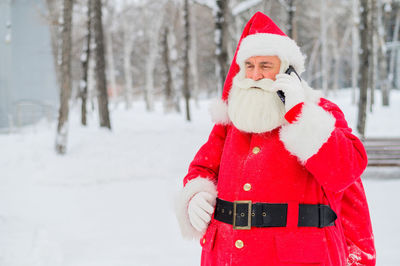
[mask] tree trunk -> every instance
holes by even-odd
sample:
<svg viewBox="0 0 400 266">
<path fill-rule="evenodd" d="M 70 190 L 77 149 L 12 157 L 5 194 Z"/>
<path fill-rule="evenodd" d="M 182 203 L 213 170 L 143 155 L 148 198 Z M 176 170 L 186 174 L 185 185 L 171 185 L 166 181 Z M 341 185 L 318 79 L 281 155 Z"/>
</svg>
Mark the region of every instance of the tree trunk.
<svg viewBox="0 0 400 266">
<path fill-rule="evenodd" d="M 217 85 L 218 95 L 222 95 L 222 91 L 223 89 L 225 76 L 227 75 L 228 67 L 229 66 L 228 62 L 227 43 L 229 34 L 228 33 L 228 14 L 229 8 L 227 0 L 216 0 L 217 8 L 215 16 L 215 34 L 214 36 L 216 44 L 216 49 L 215 54 L 217 58 L 216 70 L 217 78 Z"/>
<path fill-rule="evenodd" d="M 324 0 L 320 0 L 320 14 L 321 42 L 321 58 L 322 74 L 321 76 L 322 90 L 325 96 L 326 95 L 328 94 L 328 80 L 327 73 L 328 69 L 327 40 L 327 31 L 326 10 L 326 1 Z"/>
<path fill-rule="evenodd" d="M 361 21 L 360 25 L 361 47 L 362 52 L 360 57 L 361 61 L 361 75 L 360 88 L 358 108 L 358 116 L 357 129 L 360 135 L 363 137 L 365 136 L 366 112 L 367 106 L 367 95 L 369 84 L 369 74 L 370 46 L 369 44 L 370 40 L 368 35 L 370 26 L 368 22 L 369 22 L 370 2 L 369 0 L 360 0 L 361 8 Z"/>
<path fill-rule="evenodd" d="M 370 31 L 369 29 L 370 35 L 369 33 L 370 39 L 370 52 L 371 50 L 370 59 L 370 67 L 369 65 L 370 73 L 369 75 L 370 79 L 370 96 L 369 109 L 371 113 L 373 111 L 373 107 L 375 100 L 375 94 L 377 67 L 377 32 L 376 27 L 377 23 L 377 14 L 376 7 L 377 9 L 377 4 L 376 0 L 369 0 L 371 1 L 370 18 Z"/>
<path fill-rule="evenodd" d="M 107 62 L 110 88 L 111 94 L 114 99 L 118 96 L 117 87 L 117 85 L 115 73 L 115 66 L 113 48 L 112 27 L 111 25 L 114 18 L 113 13 L 110 12 L 109 17 L 110 15 L 109 21 L 110 25 L 109 26 L 108 31 L 106 31 L 106 38 L 107 58 Z"/>
<path fill-rule="evenodd" d="M 111 125 L 109 116 L 108 103 L 108 99 L 106 83 L 105 61 L 104 46 L 104 39 L 102 21 L 102 4 L 101 0 L 93 0 L 93 10 L 94 14 L 93 25 L 94 32 L 95 50 L 95 54 L 96 68 L 95 66 L 96 80 L 97 94 L 99 114 L 100 124 L 101 127 L 105 127 L 111 129 Z"/>
<path fill-rule="evenodd" d="M 154 78 L 154 71 L 157 57 L 158 53 L 159 43 L 159 38 L 161 26 L 162 20 L 163 22 L 163 17 L 162 17 L 164 13 L 161 13 L 158 17 L 153 20 L 153 24 L 150 28 L 149 36 L 149 51 L 148 56 L 146 62 L 145 79 L 144 98 L 146 105 L 146 111 L 153 111 L 153 100 Z"/>
<path fill-rule="evenodd" d="M 72 36 L 72 22 L 73 0 L 64 0 L 63 4 L 61 26 L 61 55 L 60 68 L 61 72 L 60 79 L 60 104 L 58 121 L 56 141 L 56 145 L 55 149 L 58 154 L 65 154 L 67 141 L 68 129 L 69 100 L 70 99 L 72 82 L 71 71 L 71 58 Z"/>
<path fill-rule="evenodd" d="M 190 19 L 191 19 L 190 28 L 190 37 L 191 35 L 190 43 L 189 60 L 192 79 L 193 88 L 192 99 L 193 97 L 197 105 L 198 105 L 199 85 L 199 80 L 197 56 L 197 38 L 195 18 L 194 14 L 191 14 Z"/>
<path fill-rule="evenodd" d="M 295 0 L 288 0 L 288 36 L 294 40 L 298 39 L 297 38 L 296 28 L 295 23 L 295 13 L 296 9 L 295 4 Z"/>
<path fill-rule="evenodd" d="M 162 39 L 162 45 L 163 49 L 162 58 L 165 70 L 165 89 L 164 87 L 165 95 L 165 99 L 164 106 L 165 112 L 169 112 L 173 109 L 174 105 L 173 99 L 172 80 L 170 67 L 169 58 L 168 36 L 168 26 L 165 26 L 164 29 Z"/>
<path fill-rule="evenodd" d="M 124 55 L 123 60 L 125 83 L 124 95 L 126 107 L 127 109 L 131 108 L 132 104 L 132 90 L 133 92 L 132 83 L 131 58 L 131 57 L 133 46 L 132 34 L 130 28 L 127 18 L 123 18 L 124 29 L 123 36 L 123 53 Z"/>
<path fill-rule="evenodd" d="M 395 44 L 398 40 L 398 36 L 400 27 L 400 11 L 397 5 L 398 4 L 393 3 L 393 8 L 395 16 L 395 22 L 393 31 L 392 44 L 393 44 L 390 51 L 389 71 L 388 75 L 389 83 L 388 100 L 387 105 L 389 105 L 389 97 L 390 91 L 394 86 L 394 82 L 396 55 L 396 48 Z"/>
<path fill-rule="evenodd" d="M 81 109 L 81 124 L 85 126 L 87 125 L 87 108 L 88 86 L 88 76 L 90 52 L 91 34 L 91 19 L 92 21 L 91 14 L 91 8 L 92 9 L 90 0 L 87 0 L 87 32 L 85 37 L 85 41 L 81 57 L 82 71 L 82 78 L 80 83 Z"/>
<path fill-rule="evenodd" d="M 189 77 L 189 67 L 190 69 L 189 60 L 190 38 L 189 12 L 189 5 L 188 0 L 185 0 L 184 3 L 184 50 L 183 55 L 184 59 L 183 74 L 183 92 L 185 100 L 186 108 L 186 119 L 187 121 L 191 121 L 190 110 L 190 100 Z"/>
<path fill-rule="evenodd" d="M 360 18 L 359 13 L 359 0 L 353 0 L 352 11 L 353 18 L 352 37 L 352 103 L 356 105 L 356 91 L 358 86 L 359 66 L 359 50 L 360 46 L 359 39 L 359 22 Z"/>
<path fill-rule="evenodd" d="M 61 25 L 59 25 L 60 12 L 58 9 L 57 5 L 57 1 L 51 0 L 46 0 L 46 3 L 49 14 L 49 18 L 51 43 L 53 58 L 54 68 L 55 66 L 56 79 L 57 85 L 61 87 L 61 73 L 60 65 L 58 61 L 59 59 L 59 55 L 61 48 L 59 42 L 61 38 L 61 36 L 59 30 Z"/>
<path fill-rule="evenodd" d="M 382 101 L 382 105 L 385 106 L 389 106 L 389 100 L 390 86 L 388 76 L 389 67 L 388 60 L 388 52 L 386 47 L 386 43 L 387 39 L 385 35 L 385 34 L 390 32 L 387 27 L 385 27 L 384 22 L 382 22 L 382 26 L 381 33 L 382 31 L 381 42 L 382 42 L 381 46 L 380 67 L 381 72 L 381 77 L 383 82 L 381 86 Z M 390 20 L 390 12 L 386 12 L 386 9 L 382 19 L 384 21 Z M 385 3 L 384 6 L 386 5 L 390 5 L 389 3 Z"/>
<path fill-rule="evenodd" d="M 342 68 L 341 66 L 343 66 L 342 61 L 342 55 L 344 54 L 344 50 L 346 47 L 347 42 L 350 36 L 351 30 L 351 25 L 346 28 L 344 33 L 343 34 L 339 39 L 339 36 L 337 26 L 335 23 L 333 26 L 335 29 L 335 42 L 333 50 L 334 58 L 334 64 L 333 85 L 333 90 L 335 94 L 339 88 L 340 82 L 340 75 Z"/>
<path fill-rule="evenodd" d="M 383 6 L 381 0 L 378 0 L 377 3 L 378 7 L 377 8 L 377 47 L 377 61 L 378 59 L 377 66 L 378 86 L 381 91 L 382 99 L 382 105 L 388 104 L 388 99 L 385 98 L 385 95 L 387 95 L 387 88 L 388 84 L 387 77 L 387 55 L 385 41 L 385 33 L 383 21 L 383 16 L 382 12 Z"/>
</svg>

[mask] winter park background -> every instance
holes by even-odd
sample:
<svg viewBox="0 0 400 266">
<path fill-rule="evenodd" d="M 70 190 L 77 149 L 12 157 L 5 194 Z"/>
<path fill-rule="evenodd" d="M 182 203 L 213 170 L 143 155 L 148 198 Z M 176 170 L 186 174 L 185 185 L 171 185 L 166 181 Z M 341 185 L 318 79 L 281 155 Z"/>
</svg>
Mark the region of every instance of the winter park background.
<svg viewBox="0 0 400 266">
<path fill-rule="evenodd" d="M 321 89 L 326 97 L 339 105 L 356 135 L 360 137 L 400 138 L 400 55 L 399 50 L 400 0 L 360 0 L 344 1 L 322 0 L 224 0 L 165 0 L 161 1 L 129 0 L 83 0 L 77 1 L 61 0 L 3 0 L 0 6 L 0 266 L 64 266 L 199 265 L 201 248 L 197 241 L 185 241 L 181 238 L 173 209 L 174 196 L 180 188 L 188 166 L 199 147 L 205 142 L 212 127 L 208 110 L 210 99 L 220 96 L 220 88 L 244 24 L 257 11 L 264 11 L 290 36 L 298 41 L 307 57 L 307 70 L 304 77 L 314 88 Z M 377 249 L 377 265 L 388 266 L 400 265 L 400 215 L 398 204 L 400 200 L 400 166 L 394 167 L 368 167 L 362 176 L 370 208 Z M 82 104 L 85 100 L 86 126 L 82 120 Z M 68 13 L 73 17 L 68 28 Z M 363 20 L 367 9 L 369 20 Z M 366 114 L 365 125 L 360 114 Z M 368 99 L 363 103 L 362 94 Z"/>
</svg>

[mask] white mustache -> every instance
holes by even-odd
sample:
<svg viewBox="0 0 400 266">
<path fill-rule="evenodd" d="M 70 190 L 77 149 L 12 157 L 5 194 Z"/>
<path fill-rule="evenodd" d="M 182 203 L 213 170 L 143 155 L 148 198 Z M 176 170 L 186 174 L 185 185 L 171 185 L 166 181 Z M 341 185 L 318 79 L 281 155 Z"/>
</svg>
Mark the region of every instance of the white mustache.
<svg viewBox="0 0 400 266">
<path fill-rule="evenodd" d="M 248 89 L 257 88 L 261 89 L 265 91 L 272 92 L 276 92 L 276 89 L 272 89 L 272 85 L 274 82 L 274 80 L 270 79 L 263 79 L 256 81 L 252 79 L 248 78 L 239 78 L 235 77 L 233 80 L 233 85 L 243 89 Z"/>
</svg>

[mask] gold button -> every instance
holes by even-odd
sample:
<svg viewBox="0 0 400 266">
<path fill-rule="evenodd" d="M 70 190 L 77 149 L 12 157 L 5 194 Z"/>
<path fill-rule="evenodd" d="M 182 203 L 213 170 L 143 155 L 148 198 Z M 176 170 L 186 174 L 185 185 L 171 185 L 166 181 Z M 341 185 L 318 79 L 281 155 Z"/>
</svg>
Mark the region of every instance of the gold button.
<svg viewBox="0 0 400 266">
<path fill-rule="evenodd" d="M 251 184 L 247 183 L 245 185 L 244 183 L 243 189 L 246 191 L 250 191 L 252 187 Z"/>
<path fill-rule="evenodd" d="M 206 240 L 204 237 L 202 243 L 205 244 Z"/>
<path fill-rule="evenodd" d="M 258 154 L 260 152 L 260 148 L 258 147 L 254 147 L 252 151 L 254 155 L 255 154 Z"/>
<path fill-rule="evenodd" d="M 236 248 L 240 249 L 243 248 L 244 244 L 242 240 L 237 240 L 235 243 Z"/>
</svg>

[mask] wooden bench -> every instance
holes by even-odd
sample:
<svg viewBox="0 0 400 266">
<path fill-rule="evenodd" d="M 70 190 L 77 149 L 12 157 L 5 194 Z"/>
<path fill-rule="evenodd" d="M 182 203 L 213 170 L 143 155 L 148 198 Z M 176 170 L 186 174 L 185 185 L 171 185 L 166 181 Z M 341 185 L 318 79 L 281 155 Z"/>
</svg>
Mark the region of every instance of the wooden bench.
<svg viewBox="0 0 400 266">
<path fill-rule="evenodd" d="M 365 139 L 361 139 L 367 152 L 368 158 L 368 166 L 381 167 L 400 167 L 400 138 L 367 138 Z"/>
</svg>

